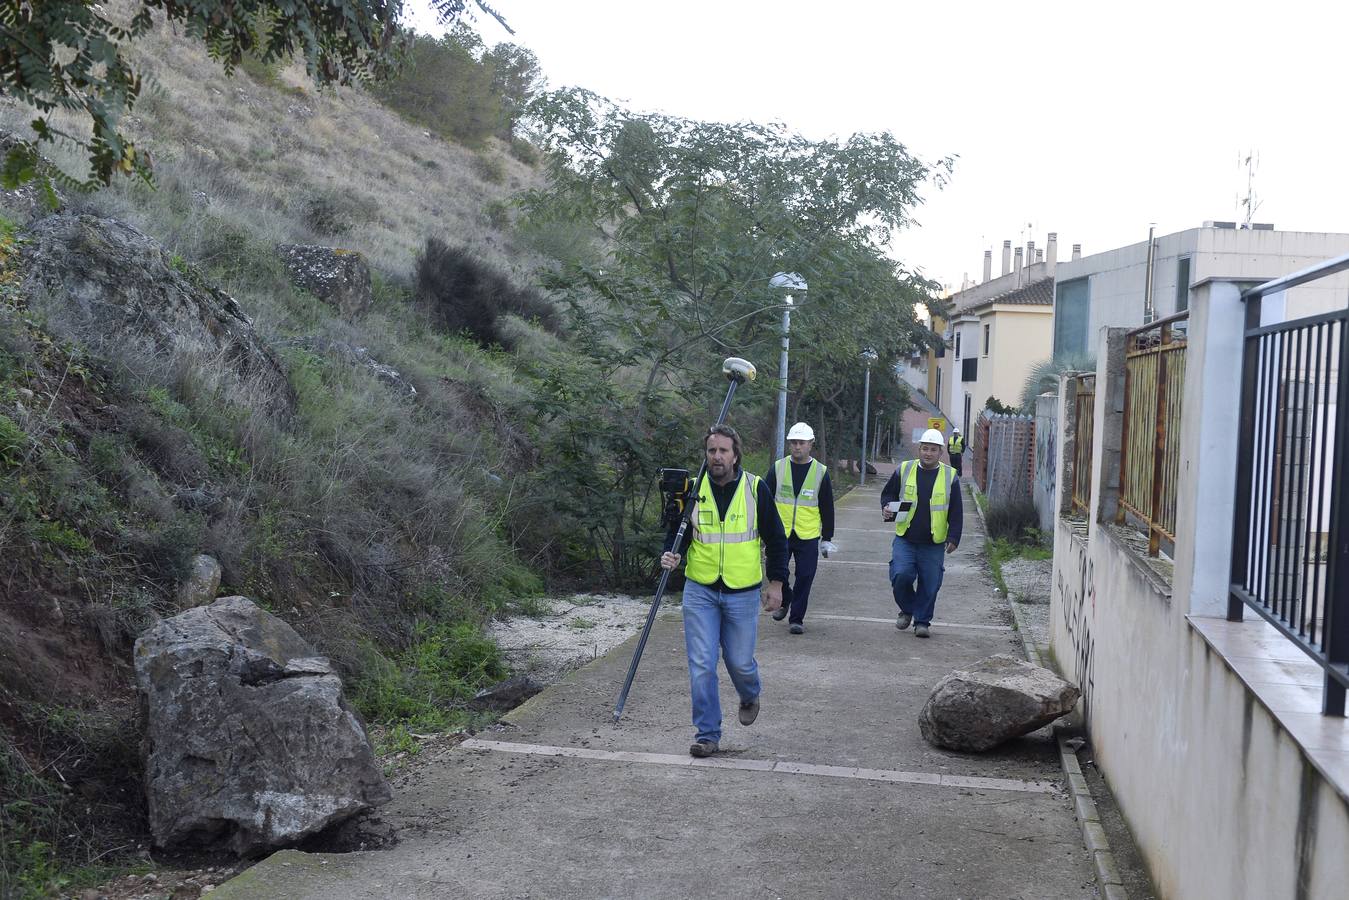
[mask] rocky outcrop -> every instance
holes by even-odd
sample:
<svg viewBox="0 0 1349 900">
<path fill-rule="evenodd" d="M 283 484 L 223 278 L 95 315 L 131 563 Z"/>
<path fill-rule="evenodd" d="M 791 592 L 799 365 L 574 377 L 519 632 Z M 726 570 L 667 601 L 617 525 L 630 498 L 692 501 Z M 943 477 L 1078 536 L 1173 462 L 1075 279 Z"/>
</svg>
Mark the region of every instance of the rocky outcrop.
<svg viewBox="0 0 1349 900">
<path fill-rule="evenodd" d="M 102 355 L 136 366 L 170 369 L 180 357 L 191 356 L 223 374 L 249 403 L 278 416 L 290 413 L 295 399 L 281 365 L 255 332 L 250 321 L 233 297 L 205 283 L 197 272 L 169 255 L 160 244 L 123 222 L 86 215 L 59 214 L 40 220 L 25 230 L 21 247 L 25 298 L 55 332 Z"/>
<path fill-rule="evenodd" d="M 243 856 L 285 846 L 390 799 L 390 791 L 375 760 L 363 724 L 343 699 L 341 682 L 328 663 L 286 624 L 241 596 L 223 598 L 157 623 L 135 643 L 136 677 L 146 713 L 145 774 L 150 825 L 156 845 L 166 848 L 223 844 Z"/>
<path fill-rule="evenodd" d="M 368 265 L 362 254 L 355 251 L 312 245 L 278 245 L 277 251 L 288 268 L 295 284 L 338 310 L 342 316 L 350 320 L 357 317 L 369 308 L 373 298 L 371 277 Z"/>
<path fill-rule="evenodd" d="M 1078 701 L 1079 689 L 1048 670 L 1008 655 L 998 654 L 952 672 L 938 682 L 920 714 L 920 729 L 925 739 L 936 746 L 961 751 L 984 751 L 1012 738 L 1031 732 L 1070 712 Z"/>
</svg>

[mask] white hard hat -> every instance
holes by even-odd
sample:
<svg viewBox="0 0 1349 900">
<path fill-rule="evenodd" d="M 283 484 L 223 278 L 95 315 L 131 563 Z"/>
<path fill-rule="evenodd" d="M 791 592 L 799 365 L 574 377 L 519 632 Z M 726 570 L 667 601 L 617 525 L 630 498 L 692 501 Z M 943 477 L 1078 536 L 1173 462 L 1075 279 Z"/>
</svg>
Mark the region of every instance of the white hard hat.
<svg viewBox="0 0 1349 900">
<path fill-rule="evenodd" d="M 812 441 L 816 438 L 813 429 L 806 422 L 797 422 L 791 427 L 786 436 L 786 440 L 808 440 Z"/>
<path fill-rule="evenodd" d="M 959 434 L 961 430 L 957 427 L 953 427 L 952 431 L 956 434 Z"/>
<path fill-rule="evenodd" d="M 944 439 L 940 431 L 933 429 L 927 429 L 920 438 L 920 443 L 942 445 L 945 443 Z"/>
</svg>

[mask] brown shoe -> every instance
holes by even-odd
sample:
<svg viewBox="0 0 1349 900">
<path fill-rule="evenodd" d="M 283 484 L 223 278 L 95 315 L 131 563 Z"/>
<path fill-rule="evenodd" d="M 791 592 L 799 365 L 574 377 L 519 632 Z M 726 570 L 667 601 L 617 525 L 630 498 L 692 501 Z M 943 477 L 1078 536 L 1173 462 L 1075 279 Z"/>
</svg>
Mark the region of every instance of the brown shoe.
<svg viewBox="0 0 1349 900">
<path fill-rule="evenodd" d="M 717 742 L 704 740 L 695 742 L 689 747 L 689 752 L 692 757 L 701 758 L 711 757 L 719 751 L 719 746 Z"/>
</svg>

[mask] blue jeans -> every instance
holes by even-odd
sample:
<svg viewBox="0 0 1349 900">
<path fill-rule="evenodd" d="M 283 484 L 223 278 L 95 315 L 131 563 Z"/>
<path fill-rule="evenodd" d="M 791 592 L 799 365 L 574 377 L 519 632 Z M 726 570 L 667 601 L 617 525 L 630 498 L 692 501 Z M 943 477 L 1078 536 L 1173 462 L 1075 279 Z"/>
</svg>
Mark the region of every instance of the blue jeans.
<svg viewBox="0 0 1349 900">
<path fill-rule="evenodd" d="M 810 590 L 818 568 L 819 548 L 820 538 L 806 540 L 794 537 L 788 537 L 789 558 L 795 559 L 794 584 L 790 578 L 783 586 L 783 603 L 789 610 L 789 623 L 803 623 L 809 599 Z"/>
<path fill-rule="evenodd" d="M 721 713 L 717 667 L 719 652 L 742 703 L 752 701 L 759 696 L 761 684 L 754 655 L 760 606 L 760 587 L 729 593 L 687 580 L 683 592 L 683 621 L 689 672 L 692 709 L 692 723 L 697 731 L 695 740 L 719 742 L 721 737 Z"/>
<path fill-rule="evenodd" d="M 901 611 L 912 615 L 915 623 L 923 625 L 930 624 L 934 611 L 937 594 L 943 579 L 944 568 L 945 546 L 939 543 L 921 544 L 911 542 L 897 535 L 892 544 L 892 556 L 889 572 L 895 602 Z"/>
</svg>

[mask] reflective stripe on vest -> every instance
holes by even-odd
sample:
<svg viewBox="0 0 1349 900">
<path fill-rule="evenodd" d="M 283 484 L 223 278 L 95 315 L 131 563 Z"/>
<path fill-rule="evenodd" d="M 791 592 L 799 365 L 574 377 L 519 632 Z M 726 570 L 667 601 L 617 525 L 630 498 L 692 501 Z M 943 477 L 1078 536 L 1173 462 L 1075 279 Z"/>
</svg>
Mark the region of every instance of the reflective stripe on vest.
<svg viewBox="0 0 1349 900">
<path fill-rule="evenodd" d="M 939 544 L 945 543 L 949 529 L 949 501 L 955 473 L 951 466 L 939 462 L 938 476 L 934 480 L 929 504 L 930 520 L 933 542 Z M 904 535 L 916 512 L 918 503 L 917 478 L 918 460 L 909 460 L 901 464 L 900 470 L 901 500 L 913 500 L 906 516 L 896 518 L 896 535 Z"/>
<path fill-rule="evenodd" d="M 950 440 L 948 447 L 948 452 L 952 454 L 959 454 L 963 452 L 964 444 L 963 438 L 958 436 L 953 436 Z"/>
<path fill-rule="evenodd" d="M 759 478 L 742 470 L 738 489 L 734 492 L 723 521 L 711 490 L 711 479 L 705 475 L 700 485 L 697 499 L 691 511 L 693 534 L 688 550 L 686 577 L 704 585 L 714 584 L 720 579 L 726 587 L 733 590 L 753 587 L 763 581 L 761 542 L 757 526 L 757 497 Z"/>
<path fill-rule="evenodd" d="M 776 461 L 774 470 L 776 483 L 775 502 L 786 533 L 789 538 L 794 532 L 799 539 L 808 540 L 819 537 L 823 531 L 819 509 L 819 492 L 824 470 L 822 465 L 812 457 L 799 494 L 794 494 L 790 456 Z"/>
</svg>

